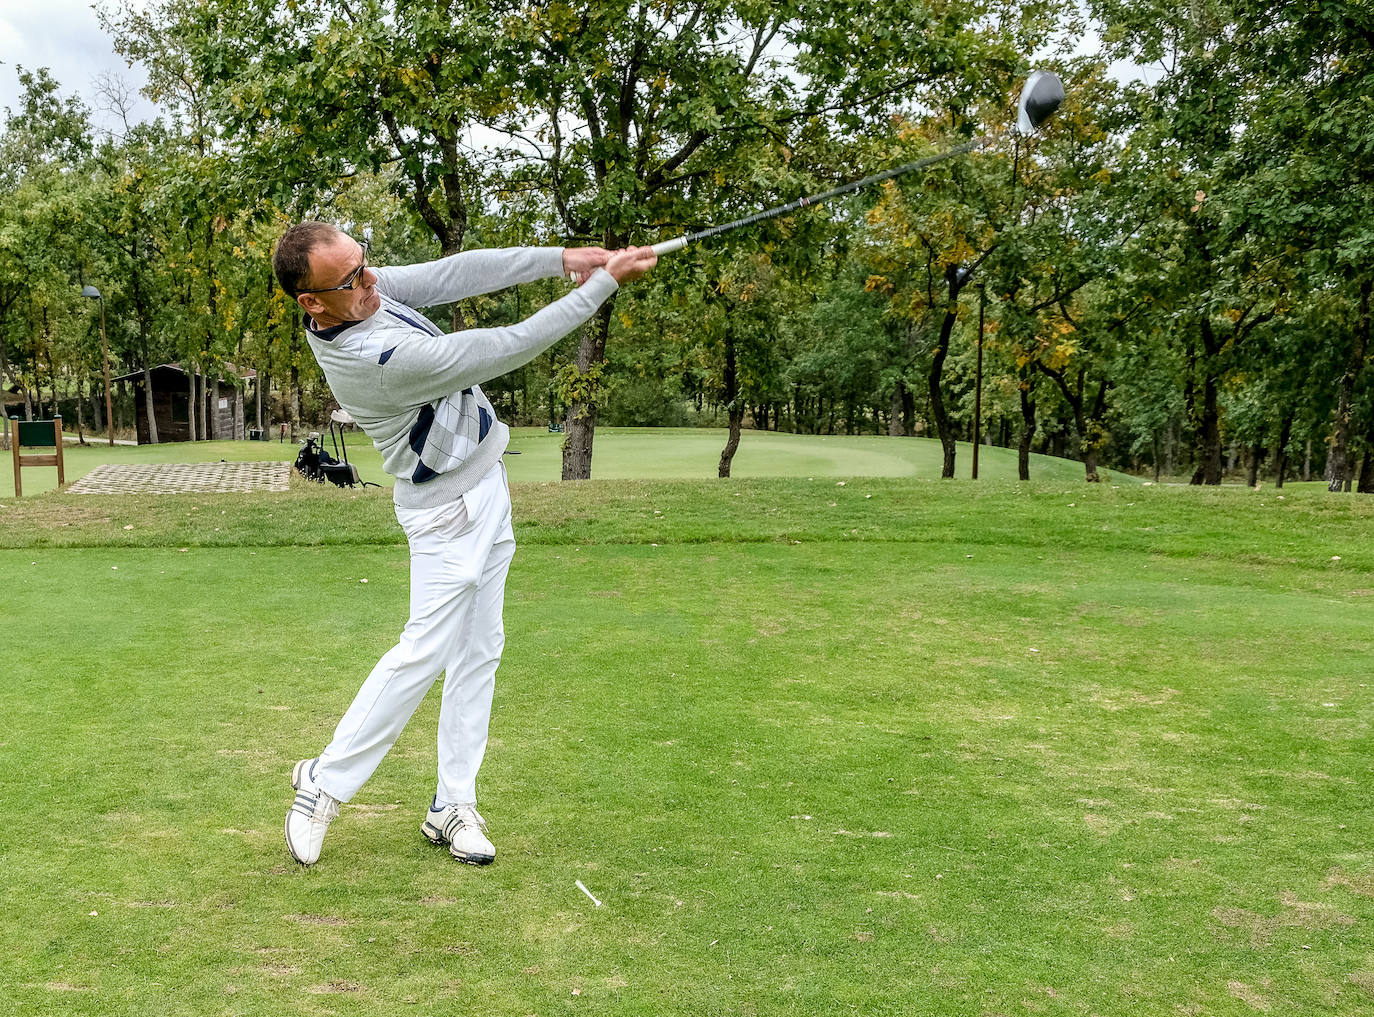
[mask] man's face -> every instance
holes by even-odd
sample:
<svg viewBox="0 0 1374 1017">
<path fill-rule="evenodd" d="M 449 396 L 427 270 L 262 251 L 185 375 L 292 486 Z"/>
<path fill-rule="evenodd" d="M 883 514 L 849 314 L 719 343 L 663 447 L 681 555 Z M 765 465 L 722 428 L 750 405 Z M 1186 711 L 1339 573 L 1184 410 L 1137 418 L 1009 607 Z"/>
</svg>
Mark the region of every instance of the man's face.
<svg viewBox="0 0 1374 1017">
<path fill-rule="evenodd" d="M 381 298 L 375 287 L 377 276 L 368 268 L 359 269 L 364 263 L 363 247 L 347 235 L 338 234 L 332 243 L 316 248 L 310 255 L 310 287 L 323 289 L 340 286 L 356 276 L 354 288 L 301 294 L 297 300 L 319 326 L 328 327 L 346 321 L 362 321 L 380 309 Z"/>
</svg>

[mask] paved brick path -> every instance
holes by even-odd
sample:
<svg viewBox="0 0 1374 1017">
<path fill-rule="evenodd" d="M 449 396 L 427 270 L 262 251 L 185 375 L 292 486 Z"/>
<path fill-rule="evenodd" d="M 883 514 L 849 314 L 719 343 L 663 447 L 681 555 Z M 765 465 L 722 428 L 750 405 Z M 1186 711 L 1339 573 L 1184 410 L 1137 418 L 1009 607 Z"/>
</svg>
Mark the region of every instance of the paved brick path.
<svg viewBox="0 0 1374 1017">
<path fill-rule="evenodd" d="M 218 462 L 194 464 L 149 464 L 101 465 L 68 488 L 67 494 L 187 493 L 269 491 L 287 491 L 291 464 L 286 462 Z"/>
</svg>

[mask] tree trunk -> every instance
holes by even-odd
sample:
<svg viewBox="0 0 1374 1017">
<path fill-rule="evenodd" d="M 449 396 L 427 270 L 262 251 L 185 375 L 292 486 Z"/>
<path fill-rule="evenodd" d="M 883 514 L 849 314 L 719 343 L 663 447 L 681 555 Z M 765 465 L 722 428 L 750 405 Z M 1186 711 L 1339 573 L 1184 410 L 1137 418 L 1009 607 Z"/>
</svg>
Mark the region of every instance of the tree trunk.
<svg viewBox="0 0 1374 1017">
<path fill-rule="evenodd" d="M 614 294 L 600 309 L 584 329 L 577 352 L 576 367 L 581 384 L 571 400 L 567 412 L 562 453 L 562 480 L 591 479 L 594 438 L 600 392 L 598 383 L 594 380 L 604 361 L 605 347 L 615 302 Z"/>
<path fill-rule="evenodd" d="M 1374 289 L 1374 280 L 1366 279 L 1360 285 L 1359 315 L 1348 359 L 1339 384 L 1335 426 L 1328 468 L 1328 491 L 1337 492 L 1349 489 L 1351 466 L 1349 452 L 1351 425 L 1352 400 L 1357 382 L 1363 369 L 1371 325 L 1371 293 Z"/>
<path fill-rule="evenodd" d="M 888 422 L 888 436 L 905 436 L 903 406 L 904 384 L 898 380 L 891 395 Z"/>
<path fill-rule="evenodd" d="M 941 383 L 943 367 L 947 355 L 949 340 L 956 317 L 952 304 L 957 297 L 957 290 L 951 285 L 951 307 L 946 312 L 942 321 L 939 341 L 933 355 L 928 378 L 928 388 L 932 415 L 943 450 L 942 479 L 952 479 L 955 475 L 956 445 L 943 399 Z"/>
<path fill-rule="evenodd" d="M 300 427 L 300 416 L 301 396 L 298 367 L 293 362 L 289 375 L 290 401 L 289 409 L 290 413 L 290 439 L 295 443 Z"/>
<path fill-rule="evenodd" d="M 1089 483 L 1100 483 L 1100 476 L 1097 471 L 1097 463 L 1098 461 L 1096 448 L 1088 445 L 1083 451 L 1083 462 L 1085 473 L 1085 481 Z"/>
<path fill-rule="evenodd" d="M 722 451 L 718 467 L 718 478 L 730 478 L 732 460 L 738 448 L 742 431 L 743 409 L 736 405 L 731 408 L 728 415 L 729 427 L 727 442 Z"/>
<path fill-rule="evenodd" d="M 31 358 L 31 364 L 33 383 L 32 399 L 34 406 L 35 419 L 44 419 L 44 405 L 41 388 L 41 377 L 37 355 L 35 353 Z"/>
<path fill-rule="evenodd" d="M 1222 447 L 1219 424 L 1218 385 L 1216 361 L 1221 349 L 1221 342 L 1215 333 L 1209 318 L 1203 316 L 1199 322 L 1199 335 L 1202 341 L 1202 406 L 1199 412 L 1194 404 L 1195 392 L 1192 382 L 1193 370 L 1189 370 L 1189 383 L 1186 390 L 1190 407 L 1194 412 L 1197 425 L 1197 465 L 1189 484 L 1220 485 L 1222 477 Z M 1189 352 L 1190 369 L 1196 362 L 1190 343 Z"/>
<path fill-rule="evenodd" d="M 1363 454 L 1360 469 L 1357 493 L 1369 493 L 1374 494 L 1374 430 L 1372 430 L 1367 440 L 1366 447 Z"/>
<path fill-rule="evenodd" d="M 140 265 L 144 262 L 139 253 L 140 219 L 136 213 L 130 237 L 131 291 L 139 333 L 147 426 L 148 444 L 159 444 L 159 435 L 155 414 L 151 374 L 152 365 L 149 350 L 149 326 L 150 310 L 144 295 Z M 137 429 L 135 421 L 135 436 L 137 440 Z"/>
<path fill-rule="evenodd" d="M 75 392 L 75 396 L 74 400 L 77 411 L 78 443 L 83 446 L 87 445 L 84 435 L 84 397 L 78 387 Z"/>
<path fill-rule="evenodd" d="M 0 340 L 0 389 L 5 384 L 5 380 L 10 377 L 11 373 L 8 358 L 4 346 L 4 342 Z M 9 451 L 8 438 L 9 431 L 8 412 L 7 407 L 4 412 L 6 418 L 4 422 L 4 433 L 6 437 L 3 447 L 5 451 Z"/>
<path fill-rule="evenodd" d="M 1282 419 L 1278 440 L 1274 452 L 1276 479 L 1276 487 L 1281 489 L 1284 483 L 1288 462 L 1288 449 L 1295 412 L 1289 410 Z"/>
<path fill-rule="evenodd" d="M 150 368 L 145 360 L 143 371 L 143 385 L 145 397 L 145 408 L 148 424 L 148 438 L 150 444 L 159 444 L 159 436 L 155 416 L 153 388 Z"/>
<path fill-rule="evenodd" d="M 197 439 L 197 427 L 196 396 L 197 392 L 196 377 L 194 366 L 192 366 L 188 372 L 188 440 L 194 443 Z"/>
<path fill-rule="evenodd" d="M 738 395 L 736 349 L 730 322 L 727 315 L 724 346 L 725 358 L 723 382 L 724 398 L 728 413 L 729 429 L 727 443 L 722 451 L 718 466 L 718 478 L 729 478 L 732 460 L 738 448 L 742 428 L 743 410 L 743 401 Z"/>
<path fill-rule="evenodd" d="M 1101 482 L 1098 471 L 1099 451 L 1104 442 L 1103 436 L 1106 432 L 1100 423 L 1106 414 L 1106 394 L 1111 384 L 1104 378 L 1100 383 L 1095 397 L 1090 407 L 1086 407 L 1081 419 L 1077 421 L 1084 460 L 1085 478 L 1088 482 Z M 1080 392 L 1083 386 L 1080 379 Z"/>
<path fill-rule="evenodd" d="M 1219 426 L 1218 387 L 1216 381 L 1210 374 L 1204 380 L 1203 410 L 1200 425 L 1200 461 L 1191 483 L 1219 486 L 1222 479 L 1222 445 Z"/>
<path fill-rule="evenodd" d="M 1256 441 L 1249 450 L 1249 461 L 1247 475 L 1247 486 L 1254 488 L 1259 482 L 1259 469 L 1264 453 L 1263 441 Z"/>
<path fill-rule="evenodd" d="M 1078 435 L 1078 448 L 1084 466 L 1086 482 L 1093 483 L 1101 482 L 1097 471 L 1099 439 L 1097 422 L 1105 412 L 1105 401 L 1108 385 L 1105 380 L 1100 384 L 1092 406 L 1088 407 L 1085 402 L 1086 368 L 1079 369 L 1075 386 L 1071 388 L 1063 370 L 1051 370 L 1037 360 L 1034 365 L 1041 373 L 1053 380 L 1071 409 L 1075 429 Z"/>
<path fill-rule="evenodd" d="M 1029 456 L 1036 429 L 1036 405 L 1032 397 L 1033 391 L 1033 382 L 1028 378 L 1023 378 L 1020 385 L 1020 399 L 1023 425 L 1018 448 L 1018 478 L 1023 481 L 1029 481 Z"/>
</svg>

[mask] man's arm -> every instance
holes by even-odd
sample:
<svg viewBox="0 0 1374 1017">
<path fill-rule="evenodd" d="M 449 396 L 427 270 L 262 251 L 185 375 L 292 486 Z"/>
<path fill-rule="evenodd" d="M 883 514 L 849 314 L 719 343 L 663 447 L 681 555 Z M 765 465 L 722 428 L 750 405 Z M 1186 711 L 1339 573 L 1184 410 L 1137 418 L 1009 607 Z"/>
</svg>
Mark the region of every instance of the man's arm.
<svg viewBox="0 0 1374 1017">
<path fill-rule="evenodd" d="M 596 310 L 619 286 L 615 278 L 606 270 L 595 271 L 584 284 L 517 324 L 496 328 L 470 329 L 435 337 L 417 332 L 397 347 L 382 369 L 382 386 L 392 398 L 410 405 L 420 405 L 494 378 L 523 365 L 590 318 Z"/>
<path fill-rule="evenodd" d="M 509 248 L 466 251 L 430 262 L 407 266 L 374 268 L 378 290 L 387 296 L 411 307 L 421 307 L 447 303 L 546 278 L 559 277 L 564 274 L 564 248 Z"/>
</svg>

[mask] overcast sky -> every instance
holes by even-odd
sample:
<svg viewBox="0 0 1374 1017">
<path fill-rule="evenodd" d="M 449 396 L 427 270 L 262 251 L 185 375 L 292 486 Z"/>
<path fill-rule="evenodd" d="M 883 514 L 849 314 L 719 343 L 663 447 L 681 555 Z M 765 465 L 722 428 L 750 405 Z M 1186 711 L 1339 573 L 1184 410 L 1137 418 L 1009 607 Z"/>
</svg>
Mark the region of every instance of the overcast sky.
<svg viewBox="0 0 1374 1017">
<path fill-rule="evenodd" d="M 16 68 L 49 68 L 65 96 L 78 93 L 92 110 L 97 127 L 112 128 L 118 124 L 101 111 L 94 81 L 99 73 L 113 74 L 125 79 L 136 93 L 146 78 L 139 68 L 130 69 L 114 50 L 110 37 L 102 30 L 90 0 L 0 0 L 0 107 L 17 108 L 20 91 Z M 107 0 L 111 7 L 143 6 L 142 0 Z M 152 107 L 140 98 L 137 111 L 142 118 L 153 116 Z"/>
<path fill-rule="evenodd" d="M 93 0 L 0 0 L 0 109 L 17 107 L 19 94 L 17 68 L 48 67 L 61 86 L 62 95 L 79 94 L 91 109 L 97 129 L 112 130 L 119 126 L 118 119 L 104 110 L 95 83 L 98 75 L 113 75 L 125 80 L 136 99 L 135 119 L 149 119 L 155 114 L 152 106 L 136 94 L 146 79 L 141 67 L 130 68 L 114 50 L 111 39 L 102 29 L 93 8 Z M 1131 65 L 1113 65 L 1112 72 L 1119 78 L 1143 76 L 1152 81 L 1159 75 Z M 106 7 L 143 9 L 146 0 L 103 0 Z M 1086 52 L 1100 45 L 1091 32 L 1079 42 L 1078 52 Z"/>
</svg>

